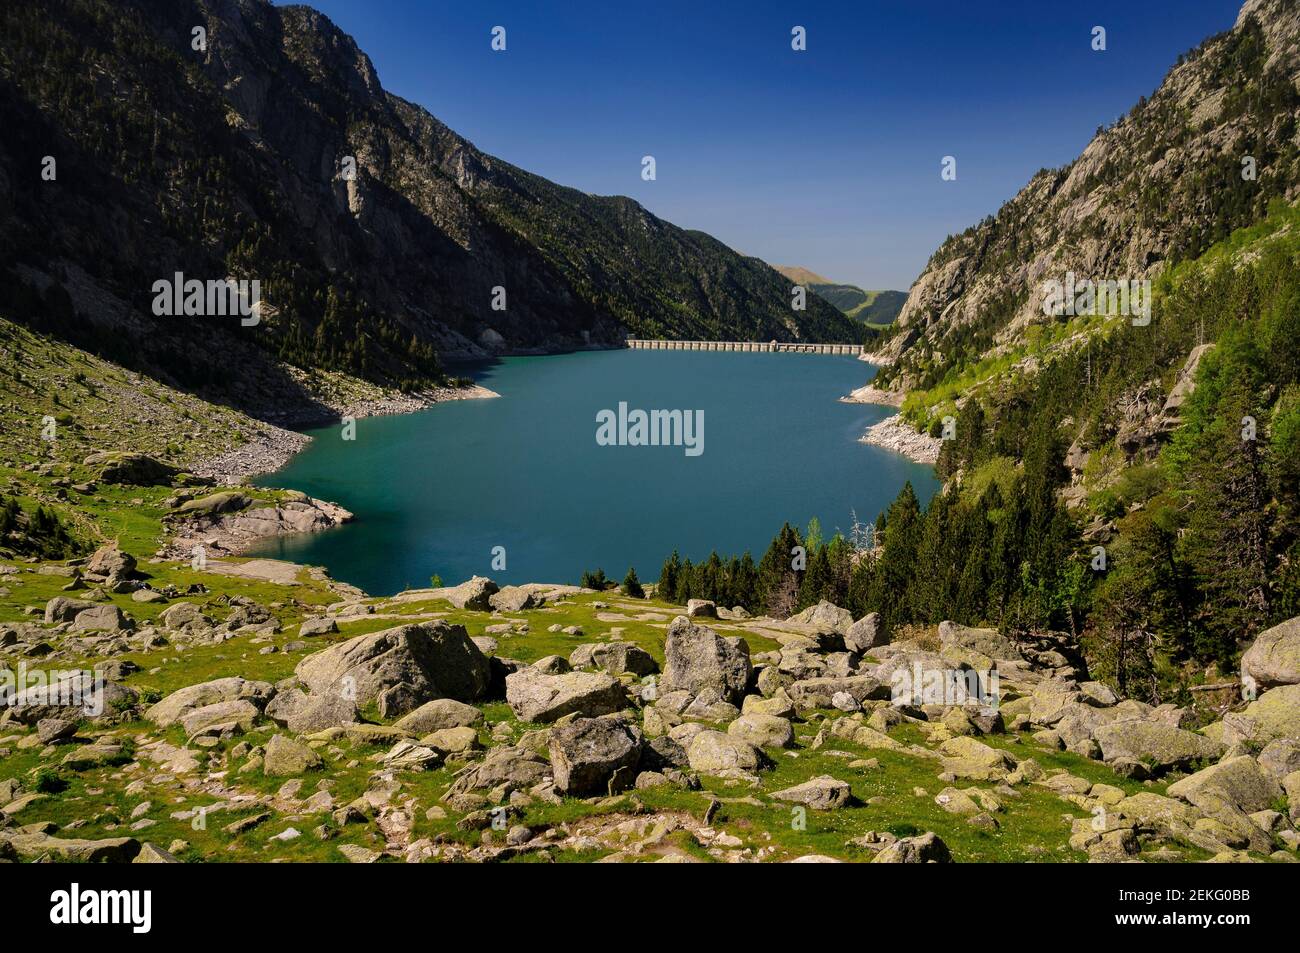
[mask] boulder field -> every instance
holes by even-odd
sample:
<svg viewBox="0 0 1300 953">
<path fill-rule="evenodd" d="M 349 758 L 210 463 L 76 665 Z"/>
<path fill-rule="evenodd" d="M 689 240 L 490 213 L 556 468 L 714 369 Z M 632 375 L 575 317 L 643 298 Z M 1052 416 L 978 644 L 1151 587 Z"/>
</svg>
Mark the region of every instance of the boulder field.
<svg viewBox="0 0 1300 953">
<path fill-rule="evenodd" d="M 824 602 L 781 621 L 694 600 L 689 608 L 564 586 L 497 586 L 486 578 L 379 599 L 295 579 L 294 588 L 227 575 L 187 592 L 146 585 L 136 561 L 108 546 L 79 569 L 80 592 L 52 596 L 21 624 L 0 624 L 0 653 L 66 671 L 51 687 L 14 692 L 0 715 L 0 859 L 165 862 L 193 860 L 508 860 L 536 853 L 552 860 L 917 863 L 992 860 L 1296 860 L 1300 803 L 1300 619 L 1266 631 L 1242 656 L 1244 695 L 1210 719 L 1205 711 L 1122 698 L 1088 674 L 1076 646 L 1055 632 L 1023 637 L 946 622 L 921 637 L 896 638 L 874 613 L 861 619 Z M 71 796 L 77 820 L 50 822 L 51 809 Z"/>
</svg>

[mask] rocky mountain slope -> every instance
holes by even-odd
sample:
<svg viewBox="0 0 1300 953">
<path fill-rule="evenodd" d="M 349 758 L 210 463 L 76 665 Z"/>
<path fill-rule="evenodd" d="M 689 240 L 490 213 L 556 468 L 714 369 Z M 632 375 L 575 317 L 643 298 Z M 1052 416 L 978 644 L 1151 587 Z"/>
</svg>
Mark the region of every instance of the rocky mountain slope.
<svg viewBox="0 0 1300 953">
<path fill-rule="evenodd" d="M 1300 107 L 1300 9 L 1288 0 L 1247 0 L 1233 29 L 1207 40 L 1175 65 L 1157 91 L 1109 129 L 1101 129 L 1080 158 L 1062 169 L 1041 171 L 995 215 L 943 243 L 911 290 L 892 334 L 878 349 L 879 358 L 893 364 L 880 377 L 894 389 L 927 388 L 977 362 L 1025 343 L 1035 327 L 1065 322 L 1043 315 L 1044 282 L 1066 279 L 1067 272 L 1097 281 L 1152 278 L 1172 262 L 1194 258 L 1233 231 L 1261 219 L 1271 200 L 1300 196 L 1300 144 L 1296 119 Z"/>
<path fill-rule="evenodd" d="M 11 294 L 6 317 L 56 332 L 98 354 L 232 403 L 308 401 L 312 382 L 291 381 L 280 365 L 339 371 L 385 384 L 413 386 L 439 378 L 439 356 L 616 344 L 626 335 L 769 340 L 853 340 L 855 327 L 829 305 L 814 299 L 802 313 L 791 310 L 788 282 L 760 261 L 740 256 L 711 237 L 665 223 L 628 198 L 592 196 L 560 186 L 482 153 L 422 109 L 384 91 L 369 58 L 325 17 L 307 7 L 273 6 L 263 0 L 56 0 L 50 4 L 20 0 L 0 10 L 0 121 L 8 131 L 0 148 L 0 252 Z M 268 310 L 257 327 L 240 327 L 230 319 L 154 318 L 151 284 L 178 271 L 189 277 L 259 279 Z M 504 310 L 492 308 L 497 287 L 505 289 Z M 194 28 L 206 29 L 204 48 L 195 50 Z"/>
</svg>

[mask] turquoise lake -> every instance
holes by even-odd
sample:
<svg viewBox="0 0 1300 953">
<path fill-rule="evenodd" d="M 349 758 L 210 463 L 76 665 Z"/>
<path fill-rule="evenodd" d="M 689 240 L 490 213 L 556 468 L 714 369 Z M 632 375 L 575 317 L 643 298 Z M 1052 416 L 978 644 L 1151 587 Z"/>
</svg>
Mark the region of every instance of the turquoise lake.
<svg viewBox="0 0 1300 953">
<path fill-rule="evenodd" d="M 885 407 L 840 403 L 838 398 L 869 380 L 873 367 L 850 357 L 729 352 L 611 350 L 554 356 L 509 358 L 469 372 L 478 382 L 500 394 L 500 398 L 446 402 L 413 414 L 358 420 L 355 441 L 343 440 L 341 426 L 312 431 L 313 444 L 262 484 L 292 487 L 353 510 L 356 521 L 333 531 L 269 540 L 254 553 L 326 567 L 333 576 L 377 595 L 427 585 L 435 573 L 449 586 L 476 574 L 501 582 L 577 582 L 583 570 L 599 568 L 618 581 L 632 565 L 644 583 L 656 580 L 663 560 L 674 548 L 693 560 L 749 550 L 757 561 L 785 520 L 802 528 L 815 516 L 827 535 L 876 518 L 909 479 L 924 504 L 939 486 L 931 468 L 858 441 L 866 427 L 893 412 Z M 702 453 L 689 456 L 683 446 L 598 445 L 599 412 L 617 412 L 621 401 L 629 409 L 703 411 Z M 504 546 L 506 569 L 493 568 L 493 548 Z"/>
</svg>

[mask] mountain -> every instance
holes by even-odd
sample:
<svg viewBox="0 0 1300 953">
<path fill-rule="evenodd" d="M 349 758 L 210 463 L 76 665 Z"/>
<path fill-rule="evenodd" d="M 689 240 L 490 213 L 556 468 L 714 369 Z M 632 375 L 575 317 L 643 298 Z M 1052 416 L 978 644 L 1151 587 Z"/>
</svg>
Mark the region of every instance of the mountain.
<svg viewBox="0 0 1300 953">
<path fill-rule="evenodd" d="M 1210 38 L 1175 65 L 1152 97 L 1140 100 L 1124 118 L 1099 131 L 1080 157 L 1062 169 L 1041 171 L 994 215 L 942 244 L 912 288 L 891 336 L 878 348 L 878 356 L 893 364 L 880 379 L 898 389 L 927 388 L 961 375 L 963 367 L 996 355 L 1014 354 L 1035 332 L 1064 322 L 1043 315 L 1043 285 L 1048 279 L 1065 280 L 1068 271 L 1093 280 L 1149 279 L 1174 262 L 1193 259 L 1234 230 L 1261 219 L 1273 198 L 1295 199 L 1300 185 L 1300 150 L 1296 141 L 1300 70 L 1300 10 L 1291 0 L 1248 0 L 1232 30 Z"/>
<path fill-rule="evenodd" d="M 310 404 L 313 372 L 329 369 L 389 385 L 414 386 L 441 377 L 441 358 L 618 344 L 625 336 L 828 341 L 855 341 L 857 327 L 820 299 L 793 312 L 787 283 L 764 263 L 738 254 L 705 233 L 677 228 L 626 197 L 597 197 L 561 186 L 481 152 L 421 108 L 384 91 L 367 56 L 322 14 L 303 6 L 273 6 L 264 0 L 16 0 L 0 9 L 0 255 L 11 294 L 8 315 L 163 379 L 235 403 Z M 246 328 L 229 319 L 154 317 L 152 284 L 179 272 L 192 279 L 259 279 L 266 307 L 261 324 Z M 206 48 L 195 50 L 195 26 L 206 29 Z M 504 310 L 492 309 L 497 287 L 505 289 Z M 54 180 L 42 177 L 52 156 Z"/>
<path fill-rule="evenodd" d="M 1090 673 L 1129 697 L 1188 706 L 1203 724 L 1252 693 L 1254 682 L 1233 683 L 1231 673 L 1250 669 L 1243 654 L 1254 638 L 1300 614 L 1300 127 L 1300 9 L 1290 0 L 1247 0 L 1234 27 L 1181 58 L 1152 97 L 1095 138 L 1079 158 L 1061 170 L 1041 172 L 997 214 L 943 243 L 917 281 L 895 326 L 880 335 L 877 382 L 901 394 L 904 421 L 942 440 L 936 468 L 947 485 L 924 512 L 908 486 L 878 524 L 884 538 L 863 570 L 861 609 L 880 612 L 889 624 L 931 625 L 946 619 L 1016 631 L 1065 632 L 1081 644 Z M 1128 310 L 1069 295 L 1077 308 L 1043 308 L 1069 282 L 1139 282 Z M 1227 692 L 1217 700 L 1193 693 L 1216 685 Z"/>
<path fill-rule="evenodd" d="M 883 327 L 891 323 L 896 318 L 906 299 L 906 293 L 897 291 L 867 291 L 855 285 L 837 283 L 799 266 L 788 266 L 774 265 L 775 269 L 791 281 L 806 287 L 854 320 L 876 327 Z"/>
</svg>

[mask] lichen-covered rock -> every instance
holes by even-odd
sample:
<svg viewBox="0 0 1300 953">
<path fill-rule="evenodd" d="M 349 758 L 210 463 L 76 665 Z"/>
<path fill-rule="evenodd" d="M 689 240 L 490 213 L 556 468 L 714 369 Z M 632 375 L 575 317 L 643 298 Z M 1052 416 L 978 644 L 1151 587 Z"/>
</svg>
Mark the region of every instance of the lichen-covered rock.
<svg viewBox="0 0 1300 953">
<path fill-rule="evenodd" d="M 810 627 L 819 630 L 832 632 L 842 636 L 848 633 L 854 623 L 851 613 L 825 600 L 821 600 L 816 604 L 790 617 L 789 622 Z"/>
<path fill-rule="evenodd" d="M 1139 762 L 1155 770 L 1166 770 L 1178 767 L 1185 767 L 1200 760 L 1218 757 L 1223 752 L 1223 746 L 1209 738 L 1157 721 L 1134 719 L 1122 719 L 1096 728 L 1093 734 L 1101 748 L 1103 760 L 1109 762 L 1124 758 Z"/>
<path fill-rule="evenodd" d="M 321 768 L 324 764 L 319 755 L 306 745 L 293 739 L 277 734 L 268 741 L 263 758 L 263 773 L 270 777 L 293 776 Z"/>
<path fill-rule="evenodd" d="M 468 636 L 463 626 L 434 621 L 405 625 L 361 636 L 329 647 L 301 660 L 294 673 L 315 694 L 335 693 L 360 705 L 378 701 L 382 692 L 400 685 L 408 685 L 416 703 L 445 697 L 470 702 L 485 694 L 491 679 L 490 663 Z"/>
<path fill-rule="evenodd" d="M 815 810 L 832 810 L 847 807 L 852 801 L 851 789 L 849 784 L 828 775 L 822 775 L 795 786 L 774 792 L 771 797 L 784 802 L 803 805 Z"/>
<path fill-rule="evenodd" d="M 612 713 L 627 706 L 627 692 L 618 680 L 602 673 L 572 672 L 556 675 L 549 675 L 531 668 L 508 675 L 506 679 L 506 699 L 520 721 L 548 723 L 572 713 L 593 717 Z"/>
<path fill-rule="evenodd" d="M 708 627 L 696 625 L 680 615 L 669 625 L 665 645 L 665 669 L 660 681 L 661 691 L 668 692 L 681 690 L 696 693 L 706 688 L 713 688 L 730 704 L 739 704 L 751 679 L 751 665 L 748 645 L 743 639 L 736 637 L 722 637 Z"/>
<path fill-rule="evenodd" d="M 250 681 L 238 676 L 232 676 L 185 687 L 170 694 L 146 711 L 145 717 L 159 727 L 166 727 L 178 723 L 187 715 L 196 710 L 223 702 L 245 700 L 259 707 L 264 707 L 269 699 L 275 694 L 275 687 L 268 682 Z"/>
<path fill-rule="evenodd" d="M 619 718 L 577 718 L 552 728 L 549 737 L 549 752 L 556 792 L 562 795 L 582 797 L 615 793 L 634 784 L 642 746 L 641 732 L 633 725 Z"/>
<path fill-rule="evenodd" d="M 1258 689 L 1262 690 L 1282 685 L 1300 684 L 1300 616 L 1286 621 L 1260 634 L 1243 655 L 1241 661 L 1241 670 L 1244 675 L 1253 679 Z"/>
</svg>

